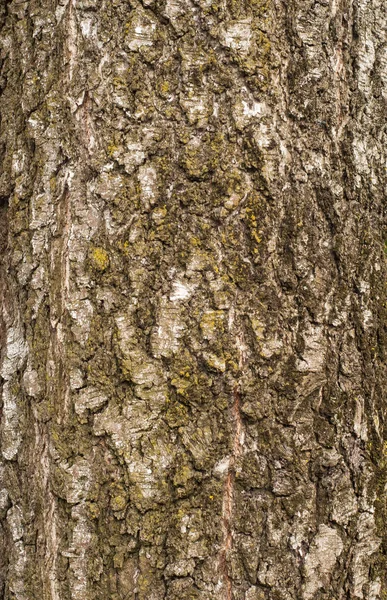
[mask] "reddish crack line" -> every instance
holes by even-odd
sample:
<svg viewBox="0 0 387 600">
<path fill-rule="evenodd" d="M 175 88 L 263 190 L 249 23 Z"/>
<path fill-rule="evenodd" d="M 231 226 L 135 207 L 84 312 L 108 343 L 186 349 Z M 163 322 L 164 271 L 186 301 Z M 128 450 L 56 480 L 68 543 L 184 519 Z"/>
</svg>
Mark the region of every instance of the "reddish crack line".
<svg viewBox="0 0 387 600">
<path fill-rule="evenodd" d="M 236 467 L 237 460 L 241 453 L 242 439 L 242 423 L 240 411 L 240 394 L 238 385 L 235 385 L 233 392 L 233 414 L 235 426 L 233 449 L 229 464 L 225 485 L 223 500 L 222 521 L 224 540 L 223 546 L 220 555 L 220 568 L 223 578 L 225 590 L 225 600 L 233 600 L 232 579 L 229 572 L 228 557 L 232 550 L 233 534 L 232 530 L 233 508 Z"/>
</svg>

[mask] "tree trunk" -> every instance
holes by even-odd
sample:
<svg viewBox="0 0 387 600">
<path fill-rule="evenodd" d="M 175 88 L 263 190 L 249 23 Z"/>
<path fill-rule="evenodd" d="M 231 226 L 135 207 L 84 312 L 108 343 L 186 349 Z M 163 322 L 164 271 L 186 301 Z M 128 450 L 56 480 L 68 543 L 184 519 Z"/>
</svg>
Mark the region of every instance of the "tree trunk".
<svg viewBox="0 0 387 600">
<path fill-rule="evenodd" d="M 386 431 L 382 387 L 385 376 L 385 218 L 383 212 L 383 111 L 387 85 L 386 5 L 380 0 L 84 0 L 3 0 L 0 9 L 1 70 L 0 193 L 1 394 L 0 587 L 4 600 L 329 600 L 386 598 Z"/>
</svg>

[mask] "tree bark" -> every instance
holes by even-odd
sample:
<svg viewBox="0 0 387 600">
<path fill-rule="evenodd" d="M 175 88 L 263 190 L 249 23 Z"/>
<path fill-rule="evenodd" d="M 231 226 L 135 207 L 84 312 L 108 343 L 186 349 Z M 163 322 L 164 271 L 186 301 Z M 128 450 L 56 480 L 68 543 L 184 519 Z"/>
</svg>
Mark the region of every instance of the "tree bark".
<svg viewBox="0 0 387 600">
<path fill-rule="evenodd" d="M 386 599 L 386 512 L 385 339 L 386 223 L 383 202 L 385 179 L 383 135 L 387 69 L 385 4 L 378 0 L 52 0 L 4 0 L 0 8 L 1 79 L 0 194 L 1 395 L 0 590 L 4 600 L 299 600 Z"/>
</svg>

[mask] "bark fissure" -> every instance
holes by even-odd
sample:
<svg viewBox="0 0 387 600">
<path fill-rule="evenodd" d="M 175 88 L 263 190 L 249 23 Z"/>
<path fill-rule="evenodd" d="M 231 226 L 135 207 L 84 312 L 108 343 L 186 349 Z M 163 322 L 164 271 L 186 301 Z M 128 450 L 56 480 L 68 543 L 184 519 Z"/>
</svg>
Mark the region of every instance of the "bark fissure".
<svg viewBox="0 0 387 600">
<path fill-rule="evenodd" d="M 224 489 L 224 493 L 222 513 L 223 535 L 224 539 L 220 556 L 220 565 L 224 580 L 225 594 L 226 600 L 233 600 L 232 578 L 229 572 L 229 559 L 232 552 L 233 536 L 233 514 L 234 492 L 237 463 L 242 451 L 242 422 L 240 410 L 240 394 L 238 385 L 235 385 L 233 392 L 233 408 L 232 406 L 234 425 L 234 435 L 232 453 L 229 460 L 229 464 Z"/>
</svg>

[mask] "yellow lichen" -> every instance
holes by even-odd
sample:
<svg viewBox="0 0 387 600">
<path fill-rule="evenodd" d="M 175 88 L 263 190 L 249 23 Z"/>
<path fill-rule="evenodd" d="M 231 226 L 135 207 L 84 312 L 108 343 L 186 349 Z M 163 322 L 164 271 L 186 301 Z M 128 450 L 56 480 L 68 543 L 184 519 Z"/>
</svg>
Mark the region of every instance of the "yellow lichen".
<svg viewBox="0 0 387 600">
<path fill-rule="evenodd" d="M 91 257 L 93 265 L 97 270 L 101 271 L 105 271 L 109 264 L 109 258 L 107 253 L 104 249 L 100 247 L 97 247 L 92 250 Z"/>
<path fill-rule="evenodd" d="M 109 157 L 112 159 L 115 153 L 118 149 L 116 145 L 112 143 L 108 145 L 107 152 Z"/>
<path fill-rule="evenodd" d="M 125 509 L 127 502 L 126 498 L 122 495 L 118 495 L 111 498 L 111 506 L 114 512 L 115 511 L 121 511 Z"/>
<path fill-rule="evenodd" d="M 163 93 L 167 93 L 169 90 L 170 89 L 170 85 L 168 81 L 163 81 L 160 85 L 160 91 Z"/>
</svg>

